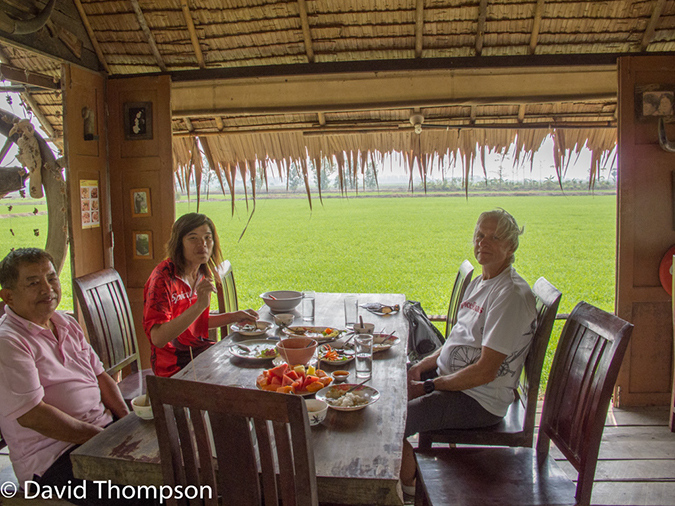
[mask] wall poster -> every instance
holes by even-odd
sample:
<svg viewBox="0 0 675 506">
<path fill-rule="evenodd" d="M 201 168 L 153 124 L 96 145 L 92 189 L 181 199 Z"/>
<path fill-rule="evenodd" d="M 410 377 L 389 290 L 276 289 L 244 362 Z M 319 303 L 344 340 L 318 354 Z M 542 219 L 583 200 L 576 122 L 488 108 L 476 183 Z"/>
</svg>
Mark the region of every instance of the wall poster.
<svg viewBox="0 0 675 506">
<path fill-rule="evenodd" d="M 81 224 L 83 229 L 100 227 L 99 190 L 99 182 L 96 180 L 80 180 L 80 194 Z"/>
</svg>

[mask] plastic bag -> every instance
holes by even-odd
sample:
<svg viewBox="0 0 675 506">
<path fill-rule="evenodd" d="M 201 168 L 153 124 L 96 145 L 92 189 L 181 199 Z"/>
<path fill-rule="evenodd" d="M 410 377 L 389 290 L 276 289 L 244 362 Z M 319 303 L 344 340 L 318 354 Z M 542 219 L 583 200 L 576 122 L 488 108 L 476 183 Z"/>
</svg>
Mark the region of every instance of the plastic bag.
<svg viewBox="0 0 675 506">
<path fill-rule="evenodd" d="M 442 346 L 444 342 L 444 338 L 442 334 L 433 324 L 429 319 L 419 302 L 415 301 L 405 301 L 403 308 L 403 313 L 409 324 L 408 345 L 408 361 L 412 364 L 433 353 Z"/>
</svg>

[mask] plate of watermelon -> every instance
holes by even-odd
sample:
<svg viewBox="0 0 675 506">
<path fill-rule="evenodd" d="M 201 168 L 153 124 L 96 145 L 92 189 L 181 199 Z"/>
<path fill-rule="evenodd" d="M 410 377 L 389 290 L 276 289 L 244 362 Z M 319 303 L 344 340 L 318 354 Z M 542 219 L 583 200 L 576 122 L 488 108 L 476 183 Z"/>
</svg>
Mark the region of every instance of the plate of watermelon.
<svg viewBox="0 0 675 506">
<path fill-rule="evenodd" d="M 280 393 L 290 393 L 303 396 L 312 395 L 323 388 L 331 384 L 333 380 L 326 372 L 320 369 L 316 369 L 312 366 L 306 367 L 302 365 L 297 365 L 292 367 L 285 363 L 283 363 L 271 369 L 265 370 L 258 377 L 256 381 L 256 385 L 260 390 L 273 391 Z"/>
</svg>

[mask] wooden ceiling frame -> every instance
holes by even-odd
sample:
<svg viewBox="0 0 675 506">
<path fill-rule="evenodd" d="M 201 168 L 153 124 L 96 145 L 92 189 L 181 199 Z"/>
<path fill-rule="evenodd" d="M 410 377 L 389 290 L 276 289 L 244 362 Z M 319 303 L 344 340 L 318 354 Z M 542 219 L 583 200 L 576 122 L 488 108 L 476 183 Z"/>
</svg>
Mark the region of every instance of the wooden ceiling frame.
<svg viewBox="0 0 675 506">
<path fill-rule="evenodd" d="M 111 70 L 109 66 L 91 25 L 82 5 L 80 0 L 73 0 L 88 35 L 98 59 L 107 74 L 111 74 Z"/>
<path fill-rule="evenodd" d="M 167 72 L 167 68 L 160 53 L 155 40 L 144 16 L 138 0 L 130 0 L 131 4 L 136 15 L 137 20 L 141 29 L 142 30 L 156 60 L 158 66 L 162 72 Z"/>
<path fill-rule="evenodd" d="M 482 52 L 484 41 L 484 37 L 486 28 L 487 8 L 488 0 L 480 0 L 477 23 L 477 27 L 475 47 L 476 56 L 480 56 Z"/>
<path fill-rule="evenodd" d="M 194 23 L 187 0 L 181 0 L 180 2 L 182 11 L 190 37 L 191 43 L 193 47 L 199 68 L 205 69 L 206 65 L 203 54 L 201 50 Z"/>
<path fill-rule="evenodd" d="M 313 45 L 308 18 L 306 0 L 297 0 L 299 14 L 301 22 L 301 26 L 307 58 L 309 63 L 314 63 L 315 58 L 314 54 Z"/>
<path fill-rule="evenodd" d="M 415 58 L 421 58 L 423 53 L 423 44 L 424 22 L 424 0 L 416 0 L 415 25 Z"/>
<path fill-rule="evenodd" d="M 655 30 L 666 3 L 666 0 L 657 0 L 653 11 L 649 21 L 642 38 L 640 46 L 640 51 L 645 51 L 651 42 L 655 34 Z"/>
<path fill-rule="evenodd" d="M 536 46 L 537 46 L 541 23 L 543 15 L 544 6 L 545 0 L 537 0 L 535 7 L 533 19 L 533 26 L 529 46 L 529 54 L 531 55 L 535 54 Z"/>
</svg>

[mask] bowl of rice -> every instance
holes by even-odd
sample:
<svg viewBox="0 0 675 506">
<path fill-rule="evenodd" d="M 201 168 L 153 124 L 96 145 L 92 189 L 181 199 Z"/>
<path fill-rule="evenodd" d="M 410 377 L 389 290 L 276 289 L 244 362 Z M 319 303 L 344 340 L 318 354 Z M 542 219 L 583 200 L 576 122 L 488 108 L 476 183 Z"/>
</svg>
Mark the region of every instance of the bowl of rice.
<svg viewBox="0 0 675 506">
<path fill-rule="evenodd" d="M 316 399 L 321 400 L 327 403 L 329 408 L 339 411 L 355 411 L 360 410 L 377 401 L 380 397 L 380 392 L 375 388 L 365 385 L 359 385 L 346 383 L 344 384 L 328 386 L 320 390 L 316 393 Z M 351 388 L 357 386 L 354 390 L 347 392 Z"/>
</svg>

